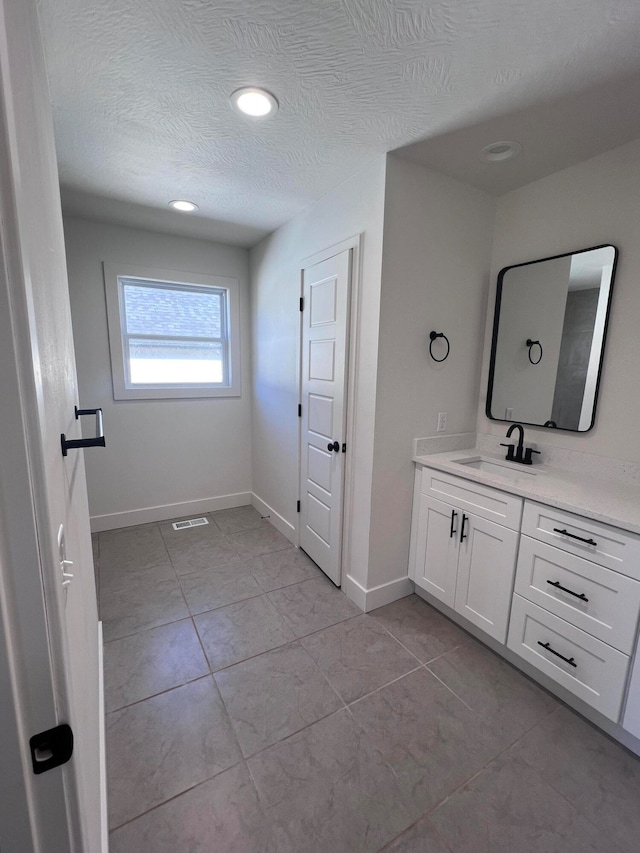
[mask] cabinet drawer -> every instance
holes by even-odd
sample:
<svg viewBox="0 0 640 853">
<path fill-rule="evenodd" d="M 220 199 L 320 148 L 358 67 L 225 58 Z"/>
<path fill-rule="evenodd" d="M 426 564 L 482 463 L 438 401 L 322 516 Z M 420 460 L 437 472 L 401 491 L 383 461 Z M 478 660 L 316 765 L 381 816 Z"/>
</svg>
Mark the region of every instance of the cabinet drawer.
<svg viewBox="0 0 640 853">
<path fill-rule="evenodd" d="M 424 467 L 422 471 L 421 493 L 452 504 L 458 508 L 514 530 L 519 530 L 523 503 L 520 497 L 458 477 Z"/>
<path fill-rule="evenodd" d="M 522 596 L 627 654 L 631 653 L 635 639 L 640 605 L 640 582 L 522 534 L 517 565 L 515 591 Z"/>
<path fill-rule="evenodd" d="M 636 535 L 602 523 L 588 519 L 578 515 L 526 500 L 523 514 L 522 533 L 609 568 L 640 581 L 640 538 Z"/>
<path fill-rule="evenodd" d="M 566 689 L 616 723 L 619 719 L 629 662 L 629 657 L 540 607 L 515 594 L 513 601 L 507 647 Z"/>
</svg>

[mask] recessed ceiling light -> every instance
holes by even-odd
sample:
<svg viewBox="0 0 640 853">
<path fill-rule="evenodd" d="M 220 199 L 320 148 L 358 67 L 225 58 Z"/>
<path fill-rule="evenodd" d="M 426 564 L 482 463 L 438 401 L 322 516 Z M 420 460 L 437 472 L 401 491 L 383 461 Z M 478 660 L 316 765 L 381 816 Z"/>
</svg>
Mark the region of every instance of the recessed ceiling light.
<svg viewBox="0 0 640 853">
<path fill-rule="evenodd" d="M 197 210 L 198 206 L 192 202 L 185 200 L 173 200 L 168 203 L 175 209 L 182 212 L 193 212 Z"/>
<path fill-rule="evenodd" d="M 254 118 L 264 118 L 276 112 L 278 108 L 278 103 L 275 97 L 270 93 L 262 89 L 251 87 L 246 87 L 237 90 L 231 94 L 230 100 L 233 107 L 238 111 Z"/>
<path fill-rule="evenodd" d="M 520 153 L 522 147 L 519 142 L 509 141 L 498 141 L 485 146 L 480 153 L 480 158 L 486 162 L 493 163 L 503 162 L 512 159 Z"/>
</svg>

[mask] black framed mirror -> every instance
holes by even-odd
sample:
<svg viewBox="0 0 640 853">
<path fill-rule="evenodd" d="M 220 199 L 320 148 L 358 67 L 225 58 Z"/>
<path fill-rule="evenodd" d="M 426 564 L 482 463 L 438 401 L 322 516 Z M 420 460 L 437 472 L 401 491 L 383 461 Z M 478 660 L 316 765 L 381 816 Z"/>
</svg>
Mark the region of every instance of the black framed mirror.
<svg viewBox="0 0 640 853">
<path fill-rule="evenodd" d="M 608 244 L 502 268 L 498 277 L 486 411 L 490 419 L 572 431 L 585 432 L 593 428 L 618 252 L 617 248 Z"/>
</svg>

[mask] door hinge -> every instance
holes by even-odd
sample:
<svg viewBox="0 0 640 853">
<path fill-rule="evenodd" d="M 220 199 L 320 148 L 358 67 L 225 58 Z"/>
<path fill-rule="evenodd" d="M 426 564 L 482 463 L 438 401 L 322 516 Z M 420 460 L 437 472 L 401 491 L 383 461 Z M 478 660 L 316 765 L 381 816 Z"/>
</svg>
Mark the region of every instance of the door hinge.
<svg viewBox="0 0 640 853">
<path fill-rule="evenodd" d="M 37 775 L 59 766 L 69 761 L 73 753 L 74 739 L 71 727 L 67 724 L 61 724 L 53 728 L 32 736 L 29 742 L 32 760 L 33 772 Z"/>
<path fill-rule="evenodd" d="M 299 308 L 300 312 L 303 312 L 304 308 L 304 298 L 302 297 L 300 297 L 299 304 Z"/>
<path fill-rule="evenodd" d="M 298 499 L 297 504 L 297 512 L 300 513 L 301 509 L 301 503 Z"/>
<path fill-rule="evenodd" d="M 298 417 L 302 417 L 302 405 L 300 404 L 298 404 Z"/>
</svg>

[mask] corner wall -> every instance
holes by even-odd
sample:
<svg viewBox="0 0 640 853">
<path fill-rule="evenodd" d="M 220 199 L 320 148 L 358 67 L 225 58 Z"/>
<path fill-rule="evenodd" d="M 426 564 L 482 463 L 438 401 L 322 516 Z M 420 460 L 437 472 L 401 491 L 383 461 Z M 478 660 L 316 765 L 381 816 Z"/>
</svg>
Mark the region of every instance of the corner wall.
<svg viewBox="0 0 640 853">
<path fill-rule="evenodd" d="M 640 395 L 638 391 L 638 370 L 640 363 L 640 339 L 637 326 L 640 315 L 640 242 L 638 235 L 640 216 L 640 139 L 506 194 L 498 200 L 480 397 L 477 422 L 478 432 L 504 436 L 507 424 L 488 420 L 484 415 L 497 275 L 503 266 L 607 243 L 617 246 L 620 252 L 613 294 L 595 424 L 589 433 L 576 433 L 526 427 L 528 440 L 567 449 L 640 463 L 640 447 L 634 426 L 640 421 Z"/>
<path fill-rule="evenodd" d="M 413 438 L 436 435 L 438 412 L 447 412 L 447 434 L 475 431 L 495 206 L 495 200 L 482 191 L 390 154 L 387 163 L 377 388 L 368 590 L 407 577 L 414 473 Z M 452 346 L 449 357 L 439 365 L 431 359 L 428 349 L 430 330 L 446 332 Z"/>
<path fill-rule="evenodd" d="M 85 454 L 92 529 L 107 529 L 251 502 L 251 383 L 248 274 L 248 251 L 241 248 L 69 218 L 64 222 L 72 315 L 81 406 L 103 406 L 107 446 Z M 113 401 L 102 261 L 123 261 L 137 265 L 235 277 L 239 280 L 240 294 L 242 365 L 242 398 Z"/>
<path fill-rule="evenodd" d="M 300 273 L 304 259 L 359 233 L 364 233 L 361 261 L 360 318 L 357 388 L 349 391 L 355 398 L 356 455 L 354 459 L 354 506 L 351 531 L 352 555 L 351 565 L 342 567 L 365 585 L 367 576 L 378 336 L 384 193 L 385 189 L 385 158 L 381 157 L 315 203 L 289 223 L 281 227 L 251 250 L 253 374 L 253 491 L 293 534 L 297 526 L 299 424 L 297 414 L 299 398 L 299 319 Z"/>
</svg>

